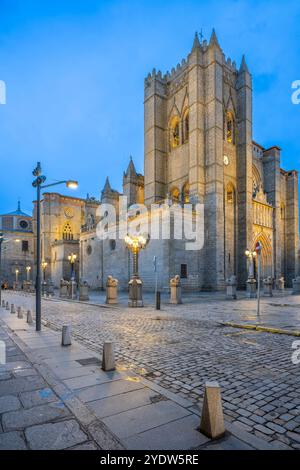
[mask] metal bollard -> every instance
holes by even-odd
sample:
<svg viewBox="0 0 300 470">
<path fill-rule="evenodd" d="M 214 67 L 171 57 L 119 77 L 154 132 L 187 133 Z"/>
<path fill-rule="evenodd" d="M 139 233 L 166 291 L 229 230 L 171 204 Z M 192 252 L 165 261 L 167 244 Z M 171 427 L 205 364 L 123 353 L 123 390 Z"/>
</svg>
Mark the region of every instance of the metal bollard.
<svg viewBox="0 0 300 470">
<path fill-rule="evenodd" d="M 160 310 L 161 308 L 161 295 L 160 291 L 156 291 L 156 310 Z"/>
</svg>

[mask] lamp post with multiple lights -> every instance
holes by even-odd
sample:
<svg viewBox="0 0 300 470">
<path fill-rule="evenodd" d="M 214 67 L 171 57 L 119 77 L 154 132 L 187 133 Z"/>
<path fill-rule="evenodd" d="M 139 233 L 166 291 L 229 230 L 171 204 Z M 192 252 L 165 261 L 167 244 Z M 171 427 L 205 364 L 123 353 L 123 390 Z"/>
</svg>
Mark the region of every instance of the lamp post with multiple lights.
<svg viewBox="0 0 300 470">
<path fill-rule="evenodd" d="M 36 233 L 37 231 L 36 240 L 36 331 L 41 331 L 41 213 L 40 215 L 41 190 L 43 189 L 62 184 L 65 184 L 68 188 L 75 189 L 78 187 L 77 181 L 70 180 L 66 180 L 60 181 L 50 184 L 44 185 L 46 178 L 42 173 L 41 165 L 39 161 L 36 167 L 33 171 L 33 175 L 35 176 L 35 180 L 33 181 L 32 185 L 37 191 L 37 202 L 36 225 Z"/>
<path fill-rule="evenodd" d="M 71 265 L 71 281 L 75 279 L 75 267 L 74 267 L 77 257 L 77 255 L 72 253 L 68 256 L 68 259 Z"/>
<path fill-rule="evenodd" d="M 142 282 L 139 277 L 138 268 L 138 258 L 140 250 L 145 248 L 148 240 L 145 236 L 141 235 L 133 236 L 127 235 L 124 240 L 127 247 L 133 256 L 133 273 L 131 278 L 129 282 L 129 300 L 128 305 L 131 307 L 143 307 L 142 290 Z"/>
</svg>

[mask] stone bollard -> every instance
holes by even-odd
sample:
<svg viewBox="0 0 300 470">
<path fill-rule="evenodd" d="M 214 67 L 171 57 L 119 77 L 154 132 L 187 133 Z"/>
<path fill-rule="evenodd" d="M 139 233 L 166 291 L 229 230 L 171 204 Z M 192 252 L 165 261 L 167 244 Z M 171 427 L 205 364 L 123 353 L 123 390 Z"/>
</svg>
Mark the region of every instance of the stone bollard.
<svg viewBox="0 0 300 470">
<path fill-rule="evenodd" d="M 28 310 L 27 313 L 27 322 L 28 324 L 32 324 L 33 322 L 33 320 L 32 315 L 30 310 Z"/>
<path fill-rule="evenodd" d="M 111 342 L 105 342 L 103 346 L 102 365 L 102 370 L 106 371 L 110 371 L 115 370 L 115 361 L 113 343 Z"/>
<path fill-rule="evenodd" d="M 61 279 L 60 284 L 60 289 L 59 296 L 62 298 L 67 298 L 68 294 L 68 281 L 66 281 L 63 279 Z"/>
<path fill-rule="evenodd" d="M 264 291 L 264 295 L 272 297 L 273 295 L 272 288 L 273 290 L 273 281 L 272 277 L 269 276 L 263 280 Z"/>
<path fill-rule="evenodd" d="M 282 275 L 281 277 L 277 279 L 276 286 L 279 291 L 284 292 L 285 282 L 284 278 Z"/>
<path fill-rule="evenodd" d="M 246 297 L 251 298 L 256 298 L 256 280 L 253 278 L 249 278 L 246 282 Z"/>
<path fill-rule="evenodd" d="M 17 316 L 19 319 L 23 319 L 23 314 L 22 309 L 21 307 L 17 307 Z"/>
<path fill-rule="evenodd" d="M 2 308 L 5 308 L 6 304 L 5 305 L 5 300 L 2 300 Z"/>
<path fill-rule="evenodd" d="M 51 278 L 49 276 L 47 280 L 46 290 L 46 294 L 48 297 L 52 297 L 54 294 L 54 284 Z"/>
<path fill-rule="evenodd" d="M 226 281 L 227 283 L 226 298 L 229 299 L 237 299 L 237 279 L 235 275 L 233 275 Z"/>
<path fill-rule="evenodd" d="M 71 327 L 67 325 L 64 325 L 62 329 L 62 346 L 67 346 L 71 345 Z"/>
<path fill-rule="evenodd" d="M 11 304 L 10 314 L 11 312 L 11 314 L 15 314 L 16 312 L 15 313 L 15 308 L 14 304 Z"/>
<path fill-rule="evenodd" d="M 110 274 L 107 279 L 106 286 L 106 301 L 105 299 L 106 304 L 117 304 L 118 302 L 118 280 L 113 278 Z"/>
<path fill-rule="evenodd" d="M 86 280 L 82 279 L 81 279 L 79 283 L 79 300 L 82 301 L 88 301 L 89 299 L 89 286 Z"/>
<path fill-rule="evenodd" d="M 180 304 L 182 303 L 181 292 L 180 275 L 176 275 L 175 277 L 170 280 L 170 287 L 171 291 L 170 302 L 172 304 Z"/>
<path fill-rule="evenodd" d="M 6 303 L 6 310 L 10 310 L 8 300 Z"/>
<path fill-rule="evenodd" d="M 205 388 L 201 419 L 200 430 L 203 434 L 212 439 L 216 439 L 220 438 L 225 435 L 225 430 L 223 413 L 221 397 L 221 390 L 219 384 L 216 382 L 205 382 Z"/>
<path fill-rule="evenodd" d="M 300 295 L 300 276 L 297 276 L 296 278 L 292 280 L 293 285 L 293 289 L 292 294 L 295 295 Z"/>
</svg>

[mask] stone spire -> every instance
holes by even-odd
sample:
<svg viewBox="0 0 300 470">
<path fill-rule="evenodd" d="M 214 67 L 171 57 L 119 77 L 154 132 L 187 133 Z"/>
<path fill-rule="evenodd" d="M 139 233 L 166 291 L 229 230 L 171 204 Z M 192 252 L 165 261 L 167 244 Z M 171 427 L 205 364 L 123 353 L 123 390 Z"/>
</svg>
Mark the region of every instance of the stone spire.
<svg viewBox="0 0 300 470">
<path fill-rule="evenodd" d="M 242 60 L 239 71 L 239 73 L 245 72 L 246 73 L 250 73 L 246 62 L 245 55 L 243 55 Z"/>
<path fill-rule="evenodd" d="M 130 161 L 127 168 L 126 172 L 124 174 L 125 177 L 136 177 L 137 175 L 137 174 L 133 161 L 132 156 L 130 156 Z"/>
<path fill-rule="evenodd" d="M 102 193 L 108 193 L 112 191 L 111 185 L 110 184 L 109 179 L 107 176 L 104 187 L 102 191 Z"/>
<path fill-rule="evenodd" d="M 198 33 L 197 31 L 195 34 L 192 50 L 193 51 L 201 47 L 199 40 Z"/>
<path fill-rule="evenodd" d="M 209 44 L 211 46 L 215 45 L 216 46 L 220 48 L 220 47 L 216 34 L 215 29 L 213 28 Z"/>
</svg>

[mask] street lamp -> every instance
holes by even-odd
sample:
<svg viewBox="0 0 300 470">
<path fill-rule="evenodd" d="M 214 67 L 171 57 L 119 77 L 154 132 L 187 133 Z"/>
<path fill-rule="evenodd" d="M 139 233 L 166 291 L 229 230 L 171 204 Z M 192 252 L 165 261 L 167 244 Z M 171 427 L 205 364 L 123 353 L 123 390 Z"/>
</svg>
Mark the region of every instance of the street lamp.
<svg viewBox="0 0 300 470">
<path fill-rule="evenodd" d="M 74 280 L 75 276 L 75 271 L 74 267 L 77 257 L 77 255 L 72 253 L 70 253 L 72 254 L 68 256 L 68 260 L 70 261 L 71 267 L 71 280 Z"/>
<path fill-rule="evenodd" d="M 28 266 L 26 267 L 27 281 L 28 283 L 30 280 L 30 274 L 31 268 L 32 267 Z"/>
<path fill-rule="evenodd" d="M 145 248 L 148 240 L 149 239 L 142 235 L 134 236 L 127 235 L 124 240 L 127 247 L 131 252 L 133 256 L 133 273 L 132 277 L 129 282 L 129 300 L 128 305 L 131 307 L 143 307 L 142 292 L 142 282 L 139 277 L 138 268 L 138 259 L 139 251 Z"/>
<path fill-rule="evenodd" d="M 46 278 L 45 280 L 46 276 L 45 276 L 47 265 L 48 267 L 48 263 L 44 261 L 42 262 L 43 278 L 43 282 L 46 282 Z"/>
<path fill-rule="evenodd" d="M 257 316 L 261 315 L 260 314 L 260 300 L 261 268 L 261 257 L 262 245 L 260 242 L 256 242 L 255 250 L 251 251 L 248 248 L 245 252 L 245 256 L 246 255 L 249 261 L 249 274 L 248 272 L 249 277 L 247 281 L 247 291 L 248 297 L 252 298 L 256 296 L 257 298 Z M 257 258 L 257 297 L 255 292 L 256 286 L 256 281 L 254 278 L 254 259 Z"/>
<path fill-rule="evenodd" d="M 32 184 L 37 190 L 37 216 L 36 227 L 37 232 L 36 253 L 37 251 L 36 260 L 36 331 L 41 331 L 41 221 L 40 212 L 41 190 L 47 188 L 58 185 L 62 184 L 66 184 L 68 188 L 74 189 L 78 187 L 78 183 L 73 180 L 69 180 L 59 181 L 55 183 L 44 185 L 46 177 L 42 175 L 42 171 L 40 162 L 38 162 L 36 167 L 33 171 L 33 175 L 36 177 Z"/>
<path fill-rule="evenodd" d="M 248 248 L 245 252 L 245 254 L 248 260 L 248 278 L 250 279 L 254 279 L 254 258 L 255 258 L 257 254 L 256 251 L 250 251 Z"/>
</svg>

